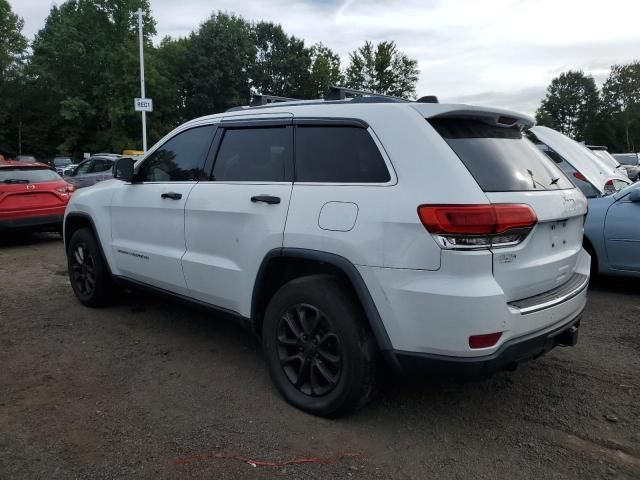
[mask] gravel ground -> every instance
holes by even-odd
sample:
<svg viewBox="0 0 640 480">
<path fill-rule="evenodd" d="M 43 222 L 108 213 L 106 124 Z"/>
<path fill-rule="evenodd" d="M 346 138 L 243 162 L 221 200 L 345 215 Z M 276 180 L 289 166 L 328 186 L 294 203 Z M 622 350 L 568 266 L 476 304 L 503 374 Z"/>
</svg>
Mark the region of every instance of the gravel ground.
<svg viewBox="0 0 640 480">
<path fill-rule="evenodd" d="M 0 478 L 216 478 L 378 478 L 421 479 L 640 478 L 640 288 L 637 280 L 603 279 L 592 285 L 577 347 L 558 348 L 542 358 L 480 383 L 450 384 L 414 379 L 386 379 L 375 402 L 347 419 L 327 420 L 309 416 L 287 405 L 272 386 L 254 338 L 230 321 L 156 297 L 130 292 L 118 306 L 97 311 L 83 307 L 74 299 L 66 274 L 66 262 L 59 236 L 43 234 L 0 241 Z"/>
</svg>

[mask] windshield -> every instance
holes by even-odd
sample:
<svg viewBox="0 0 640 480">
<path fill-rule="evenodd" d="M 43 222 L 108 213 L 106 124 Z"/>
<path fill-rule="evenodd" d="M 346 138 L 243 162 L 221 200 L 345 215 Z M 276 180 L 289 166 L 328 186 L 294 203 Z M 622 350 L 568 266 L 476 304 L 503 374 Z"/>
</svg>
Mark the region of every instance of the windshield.
<svg viewBox="0 0 640 480">
<path fill-rule="evenodd" d="M 52 170 L 41 168 L 37 169 L 15 168 L 0 168 L 0 183 L 10 184 L 13 183 L 34 183 L 56 181 L 61 180 L 61 178 L 57 173 Z"/>
<path fill-rule="evenodd" d="M 54 158 L 54 165 L 57 166 L 66 166 L 71 164 L 72 163 L 70 158 Z"/>
<path fill-rule="evenodd" d="M 527 139 L 521 131 L 516 128 L 508 128 L 490 125 L 476 120 L 438 118 L 429 120 L 431 124 L 457 155 L 467 168 L 484 192 L 527 191 L 569 189 L 575 188 L 558 167 L 557 167 Z"/>
</svg>

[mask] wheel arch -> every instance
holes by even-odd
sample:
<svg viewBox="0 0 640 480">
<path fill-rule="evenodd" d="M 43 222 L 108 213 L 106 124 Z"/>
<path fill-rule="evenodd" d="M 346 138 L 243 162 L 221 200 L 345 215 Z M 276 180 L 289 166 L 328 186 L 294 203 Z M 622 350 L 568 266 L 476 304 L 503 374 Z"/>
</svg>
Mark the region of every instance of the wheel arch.
<svg viewBox="0 0 640 480">
<path fill-rule="evenodd" d="M 263 315 L 269 300 L 282 285 L 289 281 L 299 277 L 322 273 L 329 273 L 342 277 L 351 289 L 362 308 L 380 351 L 385 352 L 392 350 L 392 345 L 377 308 L 362 277 L 355 266 L 348 260 L 342 256 L 327 252 L 298 248 L 278 248 L 267 253 L 264 258 L 256 276 L 251 301 L 251 319 L 256 333 L 260 334 Z"/>
<path fill-rule="evenodd" d="M 80 212 L 74 212 L 67 215 L 64 220 L 63 233 L 65 253 L 68 253 L 69 245 L 71 238 L 76 231 L 83 228 L 90 228 L 97 242 L 101 255 L 110 274 L 112 273 L 108 260 L 103 249 L 97 229 L 93 220 L 88 214 Z"/>
</svg>

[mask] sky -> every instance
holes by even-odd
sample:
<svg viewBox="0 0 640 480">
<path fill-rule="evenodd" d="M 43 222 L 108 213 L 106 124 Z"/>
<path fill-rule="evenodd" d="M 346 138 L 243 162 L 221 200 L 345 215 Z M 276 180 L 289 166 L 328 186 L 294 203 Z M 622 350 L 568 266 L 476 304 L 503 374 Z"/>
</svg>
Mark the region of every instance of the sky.
<svg viewBox="0 0 640 480">
<path fill-rule="evenodd" d="M 320 41 L 341 55 L 343 67 L 348 63 L 348 54 L 366 41 L 395 40 L 402 52 L 419 61 L 420 77 L 417 88 L 418 95 L 437 95 L 441 102 L 455 102 L 496 106 L 533 114 L 544 96 L 547 85 L 558 74 L 569 69 L 579 69 L 593 76 L 599 85 L 606 79 L 611 65 L 640 59 L 640 0 L 270 0 L 150 0 L 152 13 L 157 23 L 156 43 L 165 35 L 186 36 L 217 10 L 236 13 L 251 21 L 265 20 L 280 23 L 288 33 L 304 39 L 308 46 Z M 12 7 L 25 21 L 24 33 L 30 38 L 41 28 L 52 5 L 63 3 L 59 0 L 8 0 Z"/>
</svg>

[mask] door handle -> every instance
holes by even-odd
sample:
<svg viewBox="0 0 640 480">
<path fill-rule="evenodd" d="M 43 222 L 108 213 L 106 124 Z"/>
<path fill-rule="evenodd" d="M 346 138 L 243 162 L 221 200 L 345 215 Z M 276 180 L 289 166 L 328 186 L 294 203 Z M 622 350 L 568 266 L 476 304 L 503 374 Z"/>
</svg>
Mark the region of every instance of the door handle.
<svg viewBox="0 0 640 480">
<path fill-rule="evenodd" d="M 178 200 L 182 198 L 182 194 L 180 193 L 170 192 L 166 192 L 161 194 L 161 198 L 167 198 L 175 200 Z"/>
<path fill-rule="evenodd" d="M 279 204 L 281 200 L 280 197 L 267 195 L 260 195 L 256 196 L 251 196 L 251 201 L 255 203 L 260 202 L 266 203 L 269 204 Z"/>
</svg>

